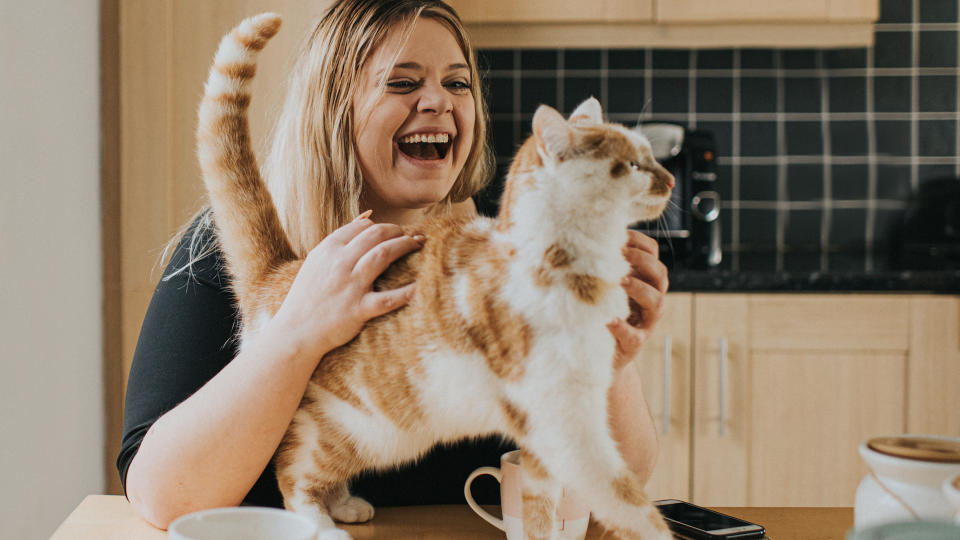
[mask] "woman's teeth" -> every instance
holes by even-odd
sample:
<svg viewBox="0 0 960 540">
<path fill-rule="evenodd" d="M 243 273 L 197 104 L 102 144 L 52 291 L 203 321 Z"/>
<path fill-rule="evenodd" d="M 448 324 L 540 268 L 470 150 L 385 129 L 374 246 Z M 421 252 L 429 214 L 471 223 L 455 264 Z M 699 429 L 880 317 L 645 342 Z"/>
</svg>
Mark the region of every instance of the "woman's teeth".
<svg viewBox="0 0 960 540">
<path fill-rule="evenodd" d="M 398 146 L 401 152 L 416 159 L 431 160 L 441 159 L 445 158 L 450 148 L 450 135 L 446 133 L 437 133 L 435 134 L 417 134 L 401 137 L 398 141 Z"/>
<path fill-rule="evenodd" d="M 449 135 L 445 133 L 441 133 L 439 134 L 416 134 L 403 137 L 398 141 L 402 143 L 445 143 L 449 142 Z"/>
</svg>

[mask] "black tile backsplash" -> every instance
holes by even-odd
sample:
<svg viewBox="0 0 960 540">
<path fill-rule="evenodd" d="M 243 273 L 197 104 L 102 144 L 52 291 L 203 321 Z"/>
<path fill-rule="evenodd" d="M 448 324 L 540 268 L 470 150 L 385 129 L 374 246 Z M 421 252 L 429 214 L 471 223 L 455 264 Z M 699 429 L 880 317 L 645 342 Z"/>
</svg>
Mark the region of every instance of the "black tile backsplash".
<svg viewBox="0 0 960 540">
<path fill-rule="evenodd" d="M 867 48 L 822 49 L 541 49 L 481 51 L 492 120 L 491 133 L 501 176 L 480 199 L 481 209 L 493 213 L 502 186 L 500 182 L 515 150 L 529 132 L 533 111 L 543 102 L 568 113 L 589 95 L 600 99 L 609 118 L 631 126 L 640 121 L 674 121 L 714 132 L 718 158 L 718 189 L 722 196 L 723 268 L 731 270 L 796 271 L 871 271 L 887 269 L 887 241 L 918 186 L 933 177 L 960 177 L 958 83 L 957 79 L 960 0 L 881 0 L 881 17 L 875 28 L 875 46 Z"/>
</svg>

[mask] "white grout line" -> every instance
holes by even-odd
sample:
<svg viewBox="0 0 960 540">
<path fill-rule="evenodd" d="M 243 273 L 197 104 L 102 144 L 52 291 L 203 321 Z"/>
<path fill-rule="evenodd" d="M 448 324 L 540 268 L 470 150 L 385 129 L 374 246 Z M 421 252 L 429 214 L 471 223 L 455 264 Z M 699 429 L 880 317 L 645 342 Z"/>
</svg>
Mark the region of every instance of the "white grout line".
<svg viewBox="0 0 960 540">
<path fill-rule="evenodd" d="M 783 203 L 789 200 L 787 186 L 787 150 L 786 129 L 784 117 L 785 103 L 785 87 L 783 75 L 783 61 L 781 51 L 774 51 L 774 63 L 776 74 L 776 129 L 777 133 L 776 178 L 777 203 L 776 216 L 777 221 L 776 240 L 777 250 L 775 268 L 779 272 L 784 270 L 784 254 L 786 250 L 786 231 L 791 217 L 787 207 Z"/>
<path fill-rule="evenodd" d="M 557 61 L 557 69 L 554 75 L 556 77 L 557 107 L 560 112 L 566 111 L 565 96 L 565 79 L 566 77 L 564 56 L 564 49 L 559 49 L 556 51 Z M 602 103 L 606 106 L 606 101 Z"/>
<path fill-rule="evenodd" d="M 608 54 L 608 49 L 601 49 L 600 54 L 600 100 L 605 108 L 609 102 L 609 81 L 608 83 L 609 76 L 608 63 L 609 59 Z"/>
<path fill-rule="evenodd" d="M 740 197 L 740 167 L 737 159 L 740 155 L 740 118 L 741 80 L 740 73 L 742 49 L 733 49 L 733 71 L 732 82 L 733 108 L 731 122 L 731 157 L 733 161 L 731 168 L 731 189 L 730 200 L 739 201 Z M 734 253 L 731 263 L 732 271 L 738 271 L 740 266 L 740 215 L 739 211 L 733 211 L 730 218 L 731 234 L 731 243 Z M 727 201 L 721 200 L 721 210 L 726 206 Z"/>
<path fill-rule="evenodd" d="M 875 113 L 875 103 L 874 80 L 872 74 L 872 68 L 875 61 L 873 47 L 867 49 L 867 56 L 866 99 L 867 133 L 867 176 L 868 180 L 867 191 L 867 209 L 865 239 L 865 271 L 869 272 L 874 270 L 874 252 L 876 217 L 876 208 L 878 173 L 876 156 L 877 156 Z"/>
<path fill-rule="evenodd" d="M 919 0 L 914 0 L 912 7 L 912 21 L 910 25 L 912 50 L 911 55 L 911 89 L 910 150 L 910 155 L 915 157 L 919 155 L 919 126 L 917 116 L 919 109 L 919 80 L 918 76 L 919 52 Z M 910 165 L 910 176 L 911 188 L 915 191 L 919 184 L 919 168 L 915 159 Z"/>
<path fill-rule="evenodd" d="M 655 77 L 685 77 L 688 73 L 688 69 L 654 69 L 647 67 L 643 68 L 619 68 L 607 70 L 607 76 L 624 77 L 642 77 L 648 73 Z M 914 67 L 879 67 L 872 70 L 873 75 L 879 77 L 906 77 L 914 73 Z M 814 68 L 784 68 L 783 76 L 787 78 L 816 78 L 818 71 Z M 923 75 L 956 75 L 956 67 L 916 67 L 916 73 Z M 743 77 L 773 77 L 777 75 L 777 70 L 770 68 L 739 69 L 738 73 Z M 704 68 L 698 70 L 701 77 L 726 78 L 734 76 L 733 70 L 725 68 Z M 866 76 L 868 69 L 864 68 L 838 68 L 831 70 L 833 75 L 851 77 Z M 524 76 L 528 78 L 552 78 L 556 76 L 556 69 L 524 69 Z M 599 69 L 569 69 L 566 74 L 581 77 L 600 77 L 603 71 Z M 487 72 L 487 78 L 507 78 L 513 76 L 514 70 L 492 69 Z"/>
<path fill-rule="evenodd" d="M 696 85 L 698 73 L 697 72 L 697 62 L 698 58 L 696 49 L 692 49 L 689 53 L 688 88 L 688 109 L 686 125 L 692 129 L 696 129 L 697 117 L 696 107 L 697 91 Z"/>
<path fill-rule="evenodd" d="M 758 121 L 775 122 L 782 119 L 788 122 L 818 122 L 825 119 L 829 121 L 868 121 L 868 112 L 856 112 L 834 113 L 825 111 L 816 113 L 740 113 L 736 116 L 742 121 Z M 956 120 L 957 112 L 874 112 L 869 114 L 869 119 L 881 121 L 901 121 L 908 122 L 914 119 L 923 121 L 930 120 L 944 120 L 949 121 Z M 733 113 L 704 113 L 700 112 L 696 115 L 698 121 L 711 122 L 731 122 L 734 117 Z M 494 113 L 490 118 L 498 120 L 527 120 L 532 119 L 533 111 L 526 112 Z M 620 119 L 624 120 L 636 117 L 640 112 L 622 111 L 608 115 L 612 119 Z M 658 117 L 672 117 L 682 122 L 689 117 L 689 113 L 678 113 L 660 113 Z"/>
<path fill-rule="evenodd" d="M 520 66 L 521 56 L 521 50 L 513 50 L 513 60 L 514 64 L 512 72 L 513 82 L 513 100 L 512 104 L 514 113 L 519 113 L 521 110 L 521 93 L 522 89 L 521 85 L 522 73 Z M 517 116 L 513 118 L 512 128 L 514 145 L 518 145 L 522 140 L 522 132 L 521 123 L 522 119 Z"/>
<path fill-rule="evenodd" d="M 652 96 L 653 71 L 652 66 L 652 49 L 648 48 L 644 52 L 644 67 L 642 71 L 644 83 L 644 94 L 645 102 L 640 115 L 642 120 L 648 120 L 653 113 L 654 107 Z"/>
<path fill-rule="evenodd" d="M 823 203 L 819 200 L 793 201 L 756 201 L 742 200 L 740 201 L 729 201 L 728 206 L 733 209 L 767 210 L 771 211 L 780 209 L 791 210 L 823 210 Z M 897 199 L 880 199 L 872 202 L 859 199 L 845 200 L 835 199 L 831 201 L 831 209 L 867 209 L 871 204 L 880 209 L 903 209 L 910 205 L 908 201 Z"/>
<path fill-rule="evenodd" d="M 956 160 L 954 167 L 954 176 L 960 177 L 960 80 L 958 80 L 955 97 L 955 116 L 956 114 L 955 130 L 956 148 L 955 146 Z M 958 37 L 957 42 L 957 54 L 958 62 L 960 62 L 960 22 L 951 24 L 953 31 L 957 33 Z M 958 0 L 958 15 L 960 15 L 960 0 Z"/>
<path fill-rule="evenodd" d="M 830 131 L 831 126 L 828 114 L 824 114 L 821 123 L 821 131 L 823 139 L 823 194 L 820 239 L 820 271 L 829 271 L 829 247 L 830 229 L 832 221 L 832 208 L 831 204 L 832 190 L 832 143 Z M 823 65 L 823 51 L 817 51 L 816 56 L 821 92 L 821 111 L 828 113 L 830 109 L 829 104 L 829 80 Z"/>
</svg>

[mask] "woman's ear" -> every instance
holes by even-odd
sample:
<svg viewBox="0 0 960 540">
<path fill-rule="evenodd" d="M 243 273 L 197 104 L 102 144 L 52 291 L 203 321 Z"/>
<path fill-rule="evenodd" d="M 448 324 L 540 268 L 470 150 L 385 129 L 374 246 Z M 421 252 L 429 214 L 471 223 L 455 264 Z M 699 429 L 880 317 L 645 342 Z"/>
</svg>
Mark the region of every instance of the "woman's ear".
<svg viewBox="0 0 960 540">
<path fill-rule="evenodd" d="M 599 124 L 603 122 L 601 105 L 596 98 L 590 97 L 579 105 L 571 114 L 569 122 L 580 123 Z"/>
<path fill-rule="evenodd" d="M 561 157 L 568 151 L 573 142 L 573 134 L 571 128 L 561 114 L 551 107 L 546 105 L 540 105 L 536 111 L 533 120 L 533 130 L 539 151 L 554 159 Z"/>
</svg>

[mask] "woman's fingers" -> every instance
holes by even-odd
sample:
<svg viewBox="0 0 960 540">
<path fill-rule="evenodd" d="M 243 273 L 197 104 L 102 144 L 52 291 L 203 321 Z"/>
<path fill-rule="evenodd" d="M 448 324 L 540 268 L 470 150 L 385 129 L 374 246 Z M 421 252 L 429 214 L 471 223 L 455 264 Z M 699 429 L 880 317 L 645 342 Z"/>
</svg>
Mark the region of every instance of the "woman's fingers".
<svg viewBox="0 0 960 540">
<path fill-rule="evenodd" d="M 395 289 L 384 291 L 367 292 L 360 302 L 360 310 L 364 318 L 368 320 L 383 315 L 399 308 L 408 303 L 413 296 L 415 289 L 415 282 Z"/>
<path fill-rule="evenodd" d="M 627 247 L 633 247 L 647 252 L 652 254 L 656 257 L 659 257 L 659 245 L 658 241 L 636 230 L 628 229 L 628 238 Z"/>
<path fill-rule="evenodd" d="M 662 293 L 666 292 L 669 286 L 668 268 L 653 254 L 637 248 L 628 247 L 623 249 L 623 254 L 631 267 L 631 276 L 638 278 L 650 284 Z"/>
<path fill-rule="evenodd" d="M 376 277 L 383 273 L 391 264 L 401 257 L 422 247 L 425 240 L 422 236 L 411 237 L 402 234 L 398 236 L 386 239 L 373 246 L 360 257 L 353 267 L 352 276 L 359 282 L 368 287 L 372 284 Z"/>
<path fill-rule="evenodd" d="M 614 363 L 616 368 L 620 368 L 634 359 L 642 347 L 648 336 L 647 331 L 630 325 L 621 319 L 617 319 L 607 325 L 616 342 L 616 350 Z"/>
<path fill-rule="evenodd" d="M 660 290 L 650 283 L 632 276 L 628 276 L 622 281 L 622 285 L 631 301 L 631 312 L 630 323 L 634 326 L 641 329 L 650 329 L 660 317 L 664 295 Z"/>
<path fill-rule="evenodd" d="M 351 222 L 340 227 L 326 237 L 326 240 L 342 245 L 346 245 L 359 234 L 368 228 L 374 225 L 374 222 L 369 219 L 370 211 L 366 211 Z"/>
</svg>

